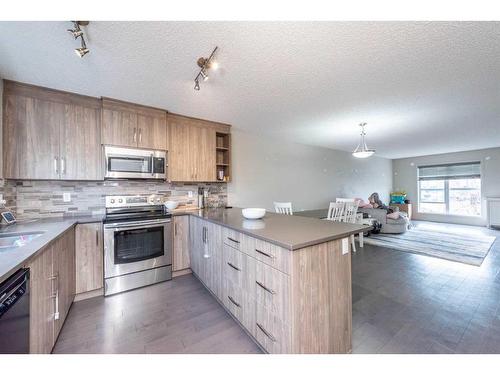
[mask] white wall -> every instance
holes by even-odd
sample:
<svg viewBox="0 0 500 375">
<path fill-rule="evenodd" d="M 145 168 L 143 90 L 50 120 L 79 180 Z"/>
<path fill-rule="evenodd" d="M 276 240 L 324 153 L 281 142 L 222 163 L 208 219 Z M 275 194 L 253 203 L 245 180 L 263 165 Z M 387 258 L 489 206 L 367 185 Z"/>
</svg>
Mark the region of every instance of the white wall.
<svg viewBox="0 0 500 375">
<path fill-rule="evenodd" d="M 228 201 L 230 205 L 241 207 L 264 207 L 273 210 L 273 201 L 293 201 L 294 210 L 325 208 L 337 197 L 361 197 L 365 199 L 374 191 L 378 191 L 386 202 L 392 187 L 392 162 L 388 159 L 376 157 L 365 159 L 357 159 L 347 152 L 291 143 L 247 133 L 233 128 L 232 133 L 232 181 L 228 185 Z"/>
<path fill-rule="evenodd" d="M 406 190 L 408 197 L 415 204 L 414 209 L 414 219 L 474 225 L 485 225 L 486 221 L 486 206 L 485 197 L 494 196 L 500 196 L 500 148 L 491 148 L 487 149 L 462 152 L 443 154 L 393 160 L 393 185 L 395 190 Z M 483 200 L 481 217 L 472 217 L 445 215 L 427 214 L 419 214 L 417 209 L 418 195 L 417 172 L 417 167 L 424 165 L 442 164 L 460 162 L 469 162 L 472 161 L 481 161 L 481 187 Z"/>
</svg>

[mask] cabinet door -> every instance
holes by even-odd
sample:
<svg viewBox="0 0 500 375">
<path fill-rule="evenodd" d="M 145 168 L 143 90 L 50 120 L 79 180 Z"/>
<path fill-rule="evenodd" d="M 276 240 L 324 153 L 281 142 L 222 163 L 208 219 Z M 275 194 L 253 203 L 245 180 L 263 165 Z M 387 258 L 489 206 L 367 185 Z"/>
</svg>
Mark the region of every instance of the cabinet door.
<svg viewBox="0 0 500 375">
<path fill-rule="evenodd" d="M 167 135 L 166 112 L 154 111 L 156 112 L 150 115 L 146 114 L 138 114 L 137 121 L 138 119 L 138 147 L 143 148 L 159 150 L 167 150 Z"/>
<path fill-rule="evenodd" d="M 54 320 L 55 302 L 54 298 L 55 294 L 57 281 L 53 272 L 53 248 L 49 246 L 28 265 L 30 269 L 30 353 L 38 353 L 45 354 L 51 352 L 54 342 Z"/>
<path fill-rule="evenodd" d="M 76 270 L 76 294 L 83 293 L 94 290 L 99 289 L 103 287 L 103 236 L 101 223 L 90 223 L 86 224 L 80 224 L 76 226 L 75 239 L 76 252 L 75 256 Z"/>
<path fill-rule="evenodd" d="M 206 127 L 193 126 L 191 129 L 192 131 L 192 141 L 190 151 L 192 163 L 194 164 L 195 172 L 195 181 L 205 182 L 210 181 L 216 181 L 216 133 L 214 129 Z"/>
<path fill-rule="evenodd" d="M 57 274 L 56 305 L 55 328 L 55 338 L 57 338 L 66 318 L 75 295 L 75 241 L 74 230 L 71 229 L 54 242 L 53 248 L 54 253 L 53 258 L 53 266 L 56 276 Z"/>
<path fill-rule="evenodd" d="M 174 227 L 173 260 L 173 271 L 176 271 L 186 269 L 190 267 L 189 244 L 189 218 L 188 214 L 183 216 L 178 216 L 174 217 Z"/>
<path fill-rule="evenodd" d="M 190 230 L 189 234 L 190 240 L 190 258 L 191 268 L 194 273 L 202 280 L 201 269 L 201 259 L 203 255 L 203 250 L 204 246 L 203 239 L 204 238 L 202 220 L 192 216 L 190 216 Z"/>
<path fill-rule="evenodd" d="M 206 263 L 208 284 L 212 292 L 222 301 L 222 276 L 221 278 L 223 253 L 222 244 L 222 227 L 216 224 L 206 222 L 209 252 L 208 258 L 205 258 Z"/>
<path fill-rule="evenodd" d="M 169 142 L 168 163 L 168 180 L 173 181 L 193 181 L 195 172 L 190 151 L 190 138 L 189 133 L 190 127 L 184 118 L 174 115 L 168 114 L 168 138 Z"/>
<path fill-rule="evenodd" d="M 17 95 L 6 88 L 4 114 L 4 134 L 4 177 L 15 179 L 59 179 L 59 129 L 64 121 L 65 113 L 65 104 L 43 100 L 32 96 Z"/>
<path fill-rule="evenodd" d="M 131 111 L 108 108 L 103 102 L 102 119 L 102 143 L 109 145 L 131 147 L 137 147 L 138 134 L 137 127 L 137 114 Z"/>
<path fill-rule="evenodd" d="M 61 179 L 74 180 L 96 180 L 103 179 L 101 156 L 100 125 L 101 120 L 100 115 L 99 103 L 96 99 L 93 107 L 88 106 L 71 104 L 66 105 L 65 118 L 64 126 L 61 127 L 60 132 Z"/>
</svg>

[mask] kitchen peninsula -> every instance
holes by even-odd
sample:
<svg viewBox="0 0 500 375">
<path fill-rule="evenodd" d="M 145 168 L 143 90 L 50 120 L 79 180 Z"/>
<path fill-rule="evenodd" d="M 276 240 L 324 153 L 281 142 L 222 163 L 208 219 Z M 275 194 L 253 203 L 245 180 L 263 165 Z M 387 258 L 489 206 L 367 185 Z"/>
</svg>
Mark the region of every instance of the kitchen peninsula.
<svg viewBox="0 0 500 375">
<path fill-rule="evenodd" d="M 244 219 L 239 208 L 224 208 L 187 211 L 174 214 L 174 220 L 178 217 L 188 218 L 189 226 L 188 246 L 184 250 L 188 252 L 192 271 L 213 295 L 266 352 L 273 353 L 351 353 L 351 261 L 347 237 L 362 230 L 363 226 L 323 221 L 316 219 L 267 213 L 263 219 L 257 220 Z M 11 274 L 21 267 L 30 267 L 38 264 L 37 260 L 62 236 L 74 237 L 75 226 L 99 219 L 80 218 L 76 217 L 72 220 L 48 219 L 13 225 L 0 231 L 14 233 L 27 232 L 41 234 L 28 244 L 13 250 L 16 261 L 0 265 L 2 279 Z M 42 323 L 36 319 L 37 314 L 32 310 L 32 340 L 38 339 L 38 345 L 31 346 L 34 352 L 50 352 L 51 344 L 44 348 L 43 340 L 39 340 L 40 330 L 37 325 Z M 74 295 L 73 291 L 67 298 L 72 302 Z M 69 281 L 74 280 L 74 275 L 68 275 Z M 32 277 L 31 284 L 37 282 L 36 277 Z M 34 269 L 34 274 L 43 271 Z M 67 288 L 74 291 L 74 285 Z M 31 290 L 37 290 L 33 284 Z"/>
</svg>

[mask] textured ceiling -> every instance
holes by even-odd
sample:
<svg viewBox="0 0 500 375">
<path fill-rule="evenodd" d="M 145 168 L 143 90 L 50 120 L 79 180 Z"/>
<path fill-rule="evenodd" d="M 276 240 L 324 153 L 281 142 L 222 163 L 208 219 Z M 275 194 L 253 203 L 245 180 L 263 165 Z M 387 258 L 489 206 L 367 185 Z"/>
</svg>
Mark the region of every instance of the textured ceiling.
<svg viewBox="0 0 500 375">
<path fill-rule="evenodd" d="M 96 96 L 106 96 L 163 108 L 175 112 L 232 124 L 236 128 L 306 144 L 316 145 L 350 151 L 358 144 L 358 122 L 367 122 L 368 145 L 377 149 L 377 155 L 394 158 L 500 146 L 500 23 L 496 22 L 208 22 L 93 22 L 85 29 L 91 53 L 81 60 L 72 52 L 78 43 L 64 30 L 72 25 L 68 22 L 0 22 L 0 77 Z M 208 55 L 216 44 L 220 48 L 218 59 L 221 67 L 198 92 L 193 90 L 193 79 L 197 71 L 195 62 L 198 57 Z"/>
</svg>

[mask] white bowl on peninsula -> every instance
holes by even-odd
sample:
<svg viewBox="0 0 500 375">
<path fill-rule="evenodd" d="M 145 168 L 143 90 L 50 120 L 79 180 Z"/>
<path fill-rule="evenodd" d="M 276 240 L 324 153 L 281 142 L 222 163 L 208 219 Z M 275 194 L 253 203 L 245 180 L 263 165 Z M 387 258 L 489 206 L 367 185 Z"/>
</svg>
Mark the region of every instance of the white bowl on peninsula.
<svg viewBox="0 0 500 375">
<path fill-rule="evenodd" d="M 263 208 L 244 208 L 246 209 L 242 209 L 242 215 L 247 219 L 260 219 L 264 217 L 266 213 L 266 210 Z"/>
<path fill-rule="evenodd" d="M 169 210 L 173 210 L 177 208 L 179 204 L 179 202 L 173 201 L 166 201 L 165 203 L 164 201 L 164 206 Z"/>
</svg>

